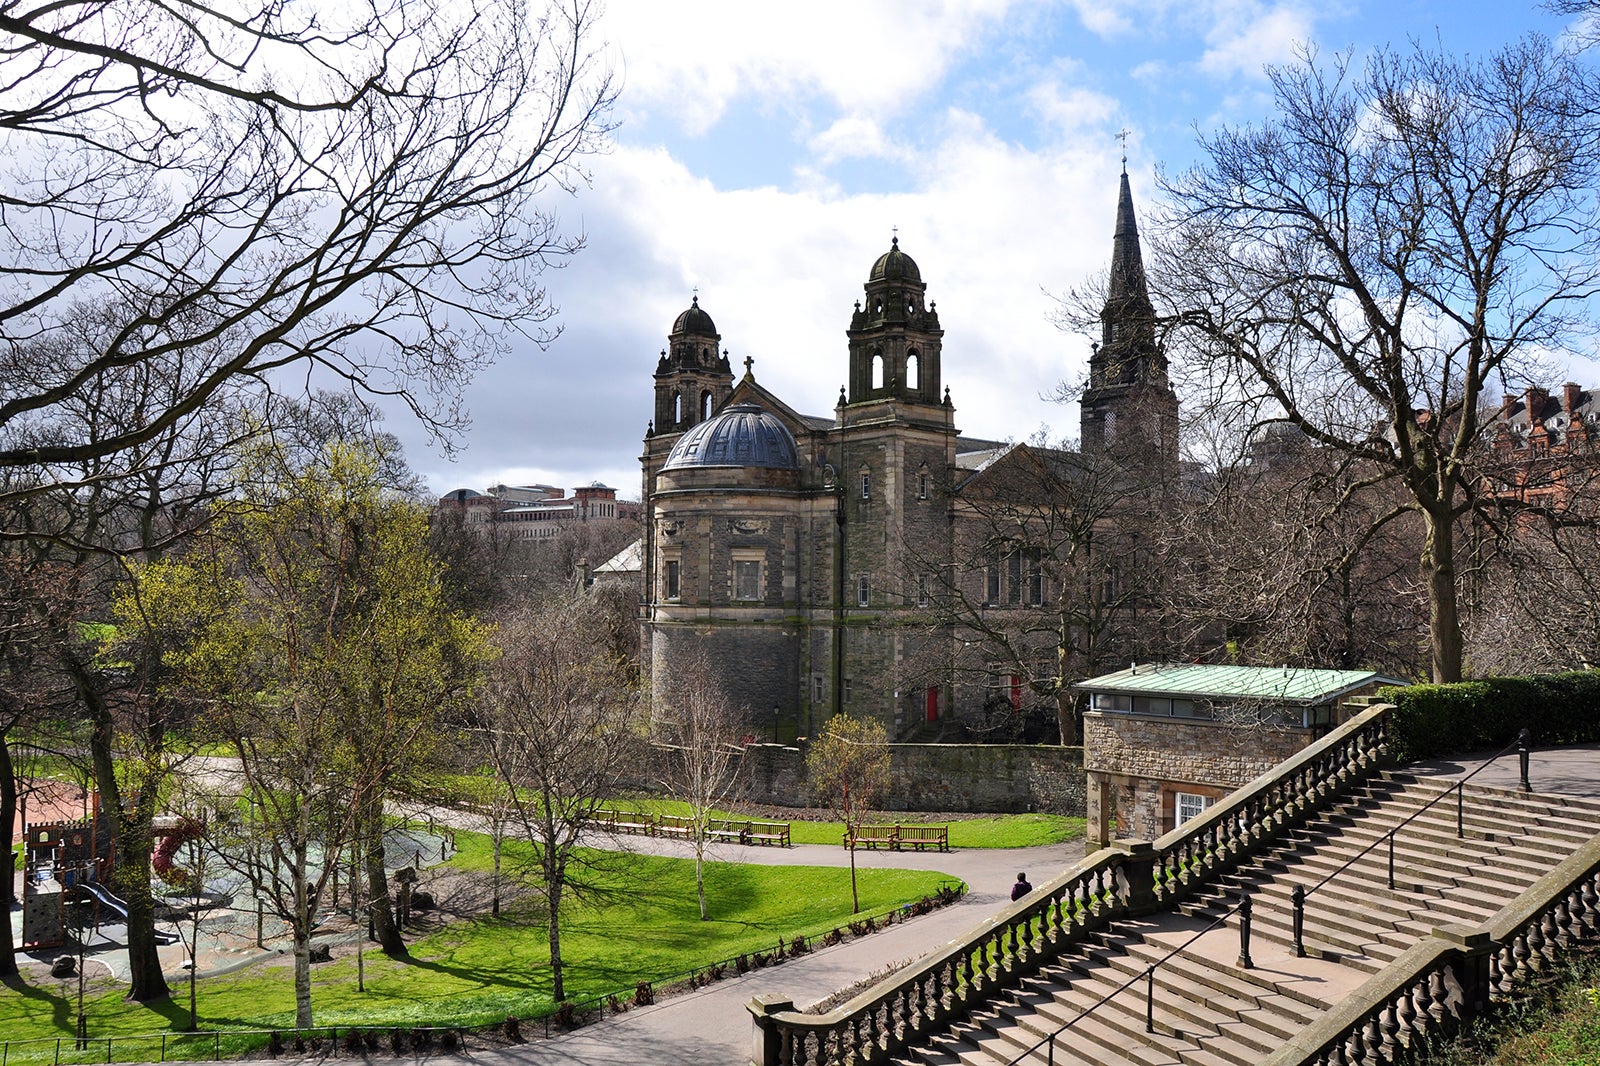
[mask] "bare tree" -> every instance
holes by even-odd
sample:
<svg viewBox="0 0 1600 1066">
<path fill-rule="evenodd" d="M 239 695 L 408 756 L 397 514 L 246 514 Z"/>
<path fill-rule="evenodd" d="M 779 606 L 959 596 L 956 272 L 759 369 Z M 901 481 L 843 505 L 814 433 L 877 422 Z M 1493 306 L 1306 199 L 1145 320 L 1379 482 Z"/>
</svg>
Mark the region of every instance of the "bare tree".
<svg viewBox="0 0 1600 1066">
<path fill-rule="evenodd" d="M 890 757 L 885 727 L 877 720 L 840 715 L 828 720 L 806 754 L 806 769 L 809 788 L 816 801 L 836 815 L 845 824 L 845 843 L 849 849 L 853 911 L 860 912 L 855 855 L 857 834 L 888 783 Z"/>
<path fill-rule="evenodd" d="M 679 664 L 672 689 L 655 703 L 653 723 L 656 743 L 663 745 L 664 772 L 660 783 L 666 792 L 684 803 L 689 809 L 688 839 L 694 850 L 698 899 L 701 921 L 709 920 L 703 870 L 713 812 L 735 796 L 742 782 L 742 749 L 739 744 L 748 712 L 734 703 L 719 685 L 704 652 L 697 651 Z"/>
<path fill-rule="evenodd" d="M 1344 56 L 1325 62 L 1312 53 L 1293 66 L 1270 70 L 1278 116 L 1258 127 L 1226 128 L 1202 140 L 1206 163 L 1163 184 L 1177 214 L 1157 242 L 1155 290 L 1171 303 L 1175 345 L 1193 373 L 1190 394 L 1230 408 L 1250 424 L 1284 420 L 1320 447 L 1336 449 L 1368 465 L 1370 473 L 1347 486 L 1353 495 L 1387 479 L 1396 485 L 1396 506 L 1421 519 L 1420 578 L 1428 597 L 1431 672 L 1436 681 L 1456 680 L 1463 672 L 1456 531 L 1479 490 L 1473 466 L 1486 387 L 1533 373 L 1538 354 L 1571 349 L 1590 331 L 1580 303 L 1595 291 L 1594 124 L 1585 113 L 1587 83 L 1573 59 L 1530 37 L 1477 61 L 1416 48 L 1406 53 L 1378 52 L 1359 70 Z"/>
<path fill-rule="evenodd" d="M 534 850 L 534 862 L 545 899 L 553 995 L 558 1002 L 565 998 L 560 921 L 565 894 L 583 895 L 590 887 L 583 875 L 586 857 L 579 847 L 583 833 L 593 825 L 595 812 L 618 788 L 641 754 L 641 739 L 635 732 L 637 697 L 634 665 L 609 648 L 604 615 L 590 597 L 574 593 L 565 599 L 512 613 L 503 620 L 497 639 L 500 654 L 485 688 L 484 753 L 505 785 L 511 819 Z"/>
<path fill-rule="evenodd" d="M 589 38 L 595 11 L 586 0 L 384 3 L 315 9 L 271 3 L 228 10 L 156 0 L 70 0 L 66 4 L 0 9 L 0 81 L 12 88 L 0 109 L 0 139 L 13 162 L 0 188 L 7 209 L 0 218 L 0 466 L 78 463 L 140 447 L 186 424 L 214 393 L 242 380 L 271 389 L 290 365 L 374 395 L 398 396 L 438 431 L 457 424 L 454 396 L 469 373 L 499 351 L 510 329 L 546 338 L 552 312 L 540 272 L 578 249 L 582 239 L 563 236 L 542 195 L 584 181 L 580 160 L 603 143 L 615 89 Z M 145 408 L 119 432 L 88 441 L 55 432 L 61 409 L 112 377 L 143 368 L 170 383 L 171 401 Z M 62 342 L 88 314 L 102 321 L 91 346 Z"/>
</svg>

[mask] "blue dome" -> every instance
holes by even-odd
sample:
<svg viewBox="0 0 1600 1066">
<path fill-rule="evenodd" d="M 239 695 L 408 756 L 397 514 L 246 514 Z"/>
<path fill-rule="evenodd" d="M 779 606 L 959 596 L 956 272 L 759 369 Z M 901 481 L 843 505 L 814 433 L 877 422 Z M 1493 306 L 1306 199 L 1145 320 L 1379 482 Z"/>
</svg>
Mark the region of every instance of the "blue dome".
<svg viewBox="0 0 1600 1066">
<path fill-rule="evenodd" d="M 714 417 L 687 430 L 674 445 L 663 467 L 663 471 L 700 467 L 753 467 L 798 470 L 797 443 L 784 425 L 773 415 L 753 404 L 741 403 L 729 407 Z"/>
</svg>

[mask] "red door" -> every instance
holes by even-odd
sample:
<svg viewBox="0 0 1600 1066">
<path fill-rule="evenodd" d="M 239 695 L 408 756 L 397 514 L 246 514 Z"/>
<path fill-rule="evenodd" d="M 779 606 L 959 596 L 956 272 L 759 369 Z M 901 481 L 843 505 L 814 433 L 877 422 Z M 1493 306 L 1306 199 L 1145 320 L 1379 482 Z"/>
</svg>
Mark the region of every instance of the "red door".
<svg viewBox="0 0 1600 1066">
<path fill-rule="evenodd" d="M 926 722 L 936 722 L 939 717 L 939 690 L 937 686 L 926 688 L 925 699 Z"/>
</svg>

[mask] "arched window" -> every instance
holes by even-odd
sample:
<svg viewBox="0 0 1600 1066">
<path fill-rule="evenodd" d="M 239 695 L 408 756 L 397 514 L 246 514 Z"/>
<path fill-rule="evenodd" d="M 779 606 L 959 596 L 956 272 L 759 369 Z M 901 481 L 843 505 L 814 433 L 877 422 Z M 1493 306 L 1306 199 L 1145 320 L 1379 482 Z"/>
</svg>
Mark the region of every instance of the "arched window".
<svg viewBox="0 0 1600 1066">
<path fill-rule="evenodd" d="M 708 390 L 702 392 L 700 400 L 700 419 L 703 420 L 709 419 L 712 409 L 712 397 L 710 391 Z"/>
<path fill-rule="evenodd" d="M 884 361 L 881 353 L 874 353 L 871 366 L 871 389 L 883 389 L 884 381 Z"/>
<path fill-rule="evenodd" d="M 675 424 L 681 424 L 683 418 L 682 407 L 683 409 L 682 396 L 680 392 L 675 391 L 672 396 L 673 408 L 673 419 Z"/>
<path fill-rule="evenodd" d="M 914 349 L 908 352 L 907 358 L 905 380 L 907 389 L 915 390 L 920 388 L 920 361 L 917 353 Z"/>
</svg>

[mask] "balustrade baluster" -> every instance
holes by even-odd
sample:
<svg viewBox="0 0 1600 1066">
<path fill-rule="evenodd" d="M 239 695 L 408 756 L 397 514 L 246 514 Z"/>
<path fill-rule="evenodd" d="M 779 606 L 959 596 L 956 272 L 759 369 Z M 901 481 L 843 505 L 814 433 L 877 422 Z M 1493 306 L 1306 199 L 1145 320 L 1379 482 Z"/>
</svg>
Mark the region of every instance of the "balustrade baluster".
<svg viewBox="0 0 1600 1066">
<path fill-rule="evenodd" d="M 1429 986 L 1428 990 L 1430 1002 L 1428 1010 L 1435 1023 L 1442 1026 L 1450 1016 L 1448 1005 L 1449 994 L 1443 970 L 1436 969 L 1429 976 Z"/>
<path fill-rule="evenodd" d="M 1529 942 L 1526 929 L 1513 934 L 1512 947 L 1513 964 L 1512 975 L 1514 979 L 1519 979 L 1526 974 L 1529 968 L 1530 951 Z"/>
<path fill-rule="evenodd" d="M 1353 1028 L 1347 1045 L 1353 1064 L 1362 1064 L 1366 1057 L 1366 1048 L 1364 1026 L 1359 1024 Z"/>
<path fill-rule="evenodd" d="M 1421 1031 L 1418 1022 L 1418 1012 L 1416 1000 L 1417 988 L 1416 982 L 1411 982 L 1401 992 L 1396 1008 L 1396 1018 L 1399 1029 L 1399 1040 L 1407 1048 L 1418 1046 Z"/>
<path fill-rule="evenodd" d="M 1544 915 L 1534 918 L 1526 928 L 1525 935 L 1528 948 L 1528 962 L 1531 969 L 1536 973 L 1544 970 L 1547 963 L 1547 940 L 1544 929 Z"/>
<path fill-rule="evenodd" d="M 1503 960 L 1506 956 L 1507 948 L 1503 946 L 1501 948 L 1490 953 L 1489 960 L 1491 996 L 1504 991 L 1507 979 Z"/>
<path fill-rule="evenodd" d="M 1394 1061 L 1398 1056 L 1401 1045 L 1398 1037 L 1401 1027 L 1398 1011 L 1398 1002 L 1393 999 L 1381 1009 L 1378 1018 L 1378 1031 L 1381 1043 L 1381 1055 L 1385 1061 Z"/>
</svg>

